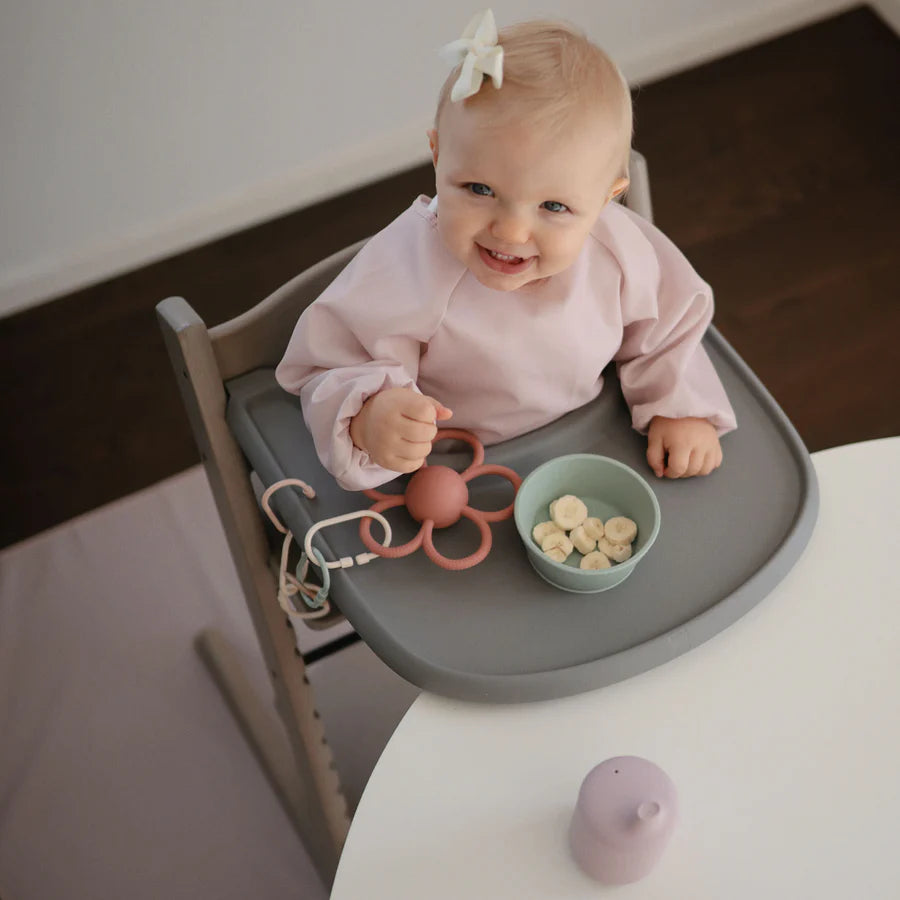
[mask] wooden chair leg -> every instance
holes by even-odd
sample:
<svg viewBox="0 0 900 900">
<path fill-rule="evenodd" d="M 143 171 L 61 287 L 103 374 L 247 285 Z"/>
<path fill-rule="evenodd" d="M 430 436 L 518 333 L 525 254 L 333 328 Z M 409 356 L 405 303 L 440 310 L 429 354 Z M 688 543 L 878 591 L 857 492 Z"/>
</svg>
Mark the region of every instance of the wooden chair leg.
<svg viewBox="0 0 900 900">
<path fill-rule="evenodd" d="M 236 650 L 222 633 L 213 628 L 200 633 L 195 640 L 195 648 L 216 684 L 276 795 L 301 838 L 304 831 L 302 824 L 308 817 L 308 790 L 298 772 L 295 758 L 283 724 L 272 707 L 261 698 L 247 677 Z M 309 695 L 310 704 L 314 703 L 311 686 L 304 680 L 304 689 Z M 302 658 L 298 658 L 302 680 L 305 675 Z M 327 753 L 327 744 L 321 743 L 319 752 Z M 325 760 L 326 766 L 331 764 L 330 757 Z"/>
</svg>

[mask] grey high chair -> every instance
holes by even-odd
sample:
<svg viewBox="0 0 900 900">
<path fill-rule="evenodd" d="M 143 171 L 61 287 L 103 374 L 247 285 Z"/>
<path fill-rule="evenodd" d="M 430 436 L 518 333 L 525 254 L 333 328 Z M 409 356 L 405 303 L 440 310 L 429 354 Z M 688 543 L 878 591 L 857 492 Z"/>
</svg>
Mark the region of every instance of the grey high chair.
<svg viewBox="0 0 900 900">
<path fill-rule="evenodd" d="M 209 329 L 185 300 L 174 296 L 158 304 L 157 311 L 169 355 L 239 577 L 240 583 L 271 679 L 278 721 L 253 695 L 225 639 L 213 632 L 198 636 L 198 649 L 217 681 L 326 885 L 331 883 L 350 820 L 302 654 L 297 650 L 294 634 L 277 599 L 278 545 L 269 533 L 251 479 L 250 468 L 226 421 L 226 381 L 262 367 L 273 367 L 279 362 L 300 312 L 320 294 L 365 242 L 360 242 L 325 259 L 240 316 Z M 647 219 L 653 218 L 645 157 L 633 151 L 631 161 L 631 184 L 625 203 Z M 331 628 L 343 619 L 336 610 L 323 618 L 306 620 L 313 629 Z"/>
<path fill-rule="evenodd" d="M 702 341 L 734 408 L 740 427 L 726 438 L 725 465 L 704 480 L 651 479 L 662 522 L 658 538 L 635 574 L 606 594 L 558 595 L 530 570 L 513 522 L 495 523 L 491 554 L 475 568 L 451 573 L 433 566 L 423 554 L 366 566 L 358 528 L 321 535 L 317 529 L 337 516 L 369 515 L 363 495 L 341 490 L 318 461 L 296 397 L 281 390 L 273 376 L 300 311 L 316 298 L 359 248 L 358 244 L 323 261 L 238 318 L 209 330 L 182 299 L 167 300 L 158 307 L 166 339 L 272 681 L 283 728 L 251 696 L 222 639 L 206 634 L 199 644 L 326 882 L 331 881 L 349 819 L 304 665 L 289 627 L 302 614 L 277 586 L 272 549 L 252 481 L 272 490 L 287 477 L 309 479 L 316 492 L 281 491 L 273 502 L 284 524 L 305 543 L 328 587 L 312 589 L 314 607 L 328 592 L 369 647 L 398 674 L 423 689 L 471 701 L 522 702 L 559 697 L 608 685 L 663 663 L 709 639 L 757 604 L 792 567 L 811 534 L 818 507 L 814 468 L 798 434 L 763 385 L 712 325 Z M 597 399 L 532 432 L 488 448 L 486 461 L 515 469 L 523 477 L 548 460 L 576 452 L 607 456 L 636 470 L 646 469 L 646 441 L 634 429 L 613 372 L 606 370 L 608 384 Z M 651 215 L 646 166 L 635 154 L 627 204 L 648 219 Z M 475 509 L 499 509 L 510 501 L 492 505 L 490 484 L 471 488 L 470 502 Z M 454 525 L 441 534 L 458 549 L 466 535 Z M 302 620 L 319 629 L 337 622 L 334 610 L 317 621 Z M 413 520 L 401 517 L 391 527 L 408 528 Z M 438 450 L 450 466 L 454 451 Z"/>
</svg>

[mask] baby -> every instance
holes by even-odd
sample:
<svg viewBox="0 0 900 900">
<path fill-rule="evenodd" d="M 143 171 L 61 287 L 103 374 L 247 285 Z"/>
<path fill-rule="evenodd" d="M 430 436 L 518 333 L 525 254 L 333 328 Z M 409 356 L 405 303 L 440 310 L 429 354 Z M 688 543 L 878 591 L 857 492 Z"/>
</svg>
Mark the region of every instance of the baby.
<svg viewBox="0 0 900 900">
<path fill-rule="evenodd" d="M 630 92 L 616 67 L 602 51 L 570 27 L 547 22 L 523 23 L 497 33 L 490 10 L 471 22 L 462 39 L 446 47 L 462 59 L 441 90 L 434 128 L 428 133 L 436 174 L 436 198 L 421 198 L 369 242 L 321 296 L 302 314 L 275 375 L 285 390 L 300 394 L 306 421 L 323 464 L 348 491 L 369 488 L 419 468 L 431 450 L 439 422 L 472 430 L 485 444 L 498 442 L 537 428 L 596 398 L 603 387 L 602 369 L 614 359 L 634 428 L 648 436 L 647 460 L 655 475 L 676 478 L 708 474 L 723 461 L 718 437 L 737 425 L 729 402 L 701 343 L 713 311 L 711 291 L 673 244 L 652 225 L 613 200 L 627 189 L 632 119 Z"/>
</svg>

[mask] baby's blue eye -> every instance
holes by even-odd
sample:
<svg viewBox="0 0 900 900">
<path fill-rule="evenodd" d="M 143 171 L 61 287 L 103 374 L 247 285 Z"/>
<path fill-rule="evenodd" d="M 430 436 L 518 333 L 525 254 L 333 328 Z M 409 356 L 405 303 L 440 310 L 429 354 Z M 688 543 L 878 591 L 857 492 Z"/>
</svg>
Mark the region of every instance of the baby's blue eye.
<svg viewBox="0 0 900 900">
<path fill-rule="evenodd" d="M 472 193 L 481 196 L 491 196 L 493 192 L 490 187 L 482 183 L 469 183 L 467 186 Z"/>
<path fill-rule="evenodd" d="M 563 203 L 556 201 L 546 201 L 541 205 L 550 212 L 557 213 L 568 211 L 568 207 Z"/>
</svg>

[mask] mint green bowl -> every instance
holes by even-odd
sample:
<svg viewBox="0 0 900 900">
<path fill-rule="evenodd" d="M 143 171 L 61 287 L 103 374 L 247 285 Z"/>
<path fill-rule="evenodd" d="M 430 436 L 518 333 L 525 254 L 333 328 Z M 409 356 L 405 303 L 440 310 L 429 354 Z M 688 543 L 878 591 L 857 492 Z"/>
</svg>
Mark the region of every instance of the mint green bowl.
<svg viewBox="0 0 900 900">
<path fill-rule="evenodd" d="M 572 454 L 551 459 L 534 470 L 524 479 L 515 499 L 514 516 L 517 529 L 526 549 L 530 563 L 539 575 L 555 587 L 577 593 L 593 593 L 608 590 L 626 579 L 649 551 L 658 535 L 660 524 L 660 509 L 655 495 L 647 481 L 631 468 L 611 458 L 592 454 Z M 582 556 L 576 549 L 564 563 L 559 563 L 546 556 L 532 537 L 533 526 L 549 519 L 549 503 L 565 494 L 574 494 L 588 506 L 588 515 L 605 521 L 615 516 L 625 516 L 635 521 L 638 531 L 631 558 L 607 569 L 583 570 L 578 567 Z"/>
</svg>

